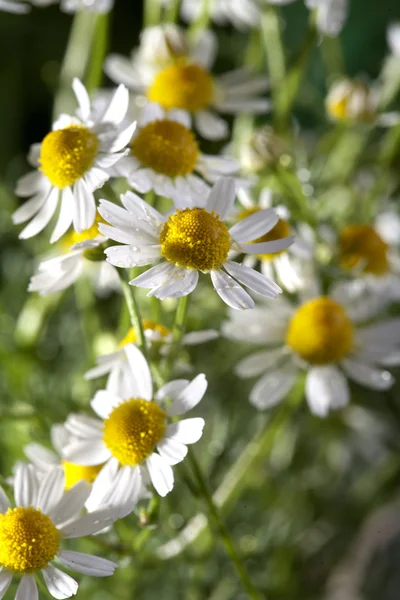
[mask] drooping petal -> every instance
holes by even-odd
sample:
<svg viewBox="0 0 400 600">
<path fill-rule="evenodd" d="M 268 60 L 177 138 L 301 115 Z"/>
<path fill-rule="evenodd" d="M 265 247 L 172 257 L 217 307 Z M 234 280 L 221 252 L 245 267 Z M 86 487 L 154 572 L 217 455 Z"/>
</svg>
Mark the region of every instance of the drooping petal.
<svg viewBox="0 0 400 600">
<path fill-rule="evenodd" d="M 166 460 L 168 464 L 173 465 L 177 464 L 182 461 L 185 457 L 188 451 L 186 445 L 182 443 L 177 440 L 170 438 L 166 438 L 157 443 L 157 449 L 161 457 Z"/>
<path fill-rule="evenodd" d="M 236 188 L 235 181 L 231 178 L 222 178 L 217 181 L 213 187 L 207 200 L 206 209 L 209 213 L 213 211 L 220 216 L 221 221 L 229 214 L 234 202 L 236 193 Z"/>
<path fill-rule="evenodd" d="M 183 414 L 189 411 L 197 405 L 203 397 L 207 388 L 208 383 L 204 374 L 199 374 L 182 390 L 172 404 L 167 410 L 169 416 L 175 416 Z"/>
<path fill-rule="evenodd" d="M 71 569 L 83 574 L 99 577 L 106 577 L 113 574 L 118 565 L 106 559 L 93 556 L 88 554 L 72 551 L 62 550 L 64 551 L 59 552 L 58 557 L 61 561 L 64 564 Z"/>
<path fill-rule="evenodd" d="M 244 289 L 229 275 L 220 270 L 218 271 L 211 271 L 211 280 L 216 291 L 226 304 L 231 307 L 238 310 L 242 310 L 254 308 L 254 301 Z"/>
<path fill-rule="evenodd" d="M 56 526 L 68 522 L 79 515 L 87 500 L 90 494 L 91 490 L 90 484 L 84 480 L 81 480 L 74 485 L 70 490 L 66 491 L 58 505 L 51 511 L 51 517 L 53 522 Z"/>
<path fill-rule="evenodd" d="M 163 497 L 167 495 L 173 488 L 174 480 L 173 470 L 167 461 L 159 455 L 154 453 L 149 457 L 147 458 L 146 463 L 149 473 L 151 481 L 158 494 Z"/>
<path fill-rule="evenodd" d="M 394 384 L 394 377 L 388 371 L 375 368 L 368 364 L 359 362 L 352 359 L 347 359 L 342 361 L 342 365 L 350 378 L 362 386 L 381 391 L 389 389 Z"/>
<path fill-rule="evenodd" d="M 72 442 L 67 446 L 65 448 L 63 453 L 64 457 L 67 461 L 82 465 L 91 466 L 101 464 L 107 461 L 112 456 L 102 440 L 89 439 L 88 440 Z"/>
<path fill-rule="evenodd" d="M 44 229 L 50 221 L 56 210 L 58 203 L 59 192 L 58 188 L 53 188 L 47 197 L 44 203 L 39 211 L 36 215 L 22 231 L 19 235 L 19 239 L 27 239 L 36 235 Z"/>
<path fill-rule="evenodd" d="M 308 404 L 312 413 L 320 417 L 326 417 L 330 410 L 340 409 L 348 404 L 350 395 L 348 384 L 345 377 L 336 366 L 331 365 L 311 368 L 307 375 L 305 392 Z"/>
<path fill-rule="evenodd" d="M 186 419 L 171 424 L 166 428 L 165 437 L 174 439 L 184 444 L 189 444 L 196 443 L 201 438 L 205 422 L 203 418 L 192 418 Z"/>
<path fill-rule="evenodd" d="M 269 298 L 275 298 L 278 294 L 282 293 L 282 289 L 274 282 L 255 270 L 242 264 L 229 261 L 223 265 L 229 274 L 239 281 L 243 285 L 244 285 L 253 291 Z"/>
<path fill-rule="evenodd" d="M 70 576 L 58 569 L 50 565 L 43 569 L 42 572 L 45 583 L 50 594 L 55 598 L 59 600 L 63 600 L 76 594 L 78 589 L 78 583 Z"/>
<path fill-rule="evenodd" d="M 153 395 L 152 377 L 148 363 L 139 348 L 133 344 L 129 344 L 124 347 L 124 351 L 131 369 L 132 397 L 138 397 L 147 400 L 151 400 Z"/>
<path fill-rule="evenodd" d="M 12 581 L 12 573 L 5 569 L 0 572 L 0 600 L 4 597 L 7 592 Z"/>
<path fill-rule="evenodd" d="M 251 404 L 260 410 L 267 410 L 279 404 L 287 395 L 295 384 L 297 374 L 297 370 L 294 365 L 290 365 L 285 368 L 277 369 L 263 376 L 254 386 L 250 393 L 249 400 Z"/>
<path fill-rule="evenodd" d="M 39 597 L 37 585 L 33 575 L 23 575 L 23 576 L 18 587 L 17 592 L 15 596 L 15 600 L 39 600 Z"/>
<path fill-rule="evenodd" d="M 276 348 L 278 349 L 267 350 L 254 353 L 238 362 L 235 368 L 235 373 L 242 378 L 249 378 L 261 375 L 271 368 L 275 367 L 283 354 L 283 347 Z"/>
</svg>

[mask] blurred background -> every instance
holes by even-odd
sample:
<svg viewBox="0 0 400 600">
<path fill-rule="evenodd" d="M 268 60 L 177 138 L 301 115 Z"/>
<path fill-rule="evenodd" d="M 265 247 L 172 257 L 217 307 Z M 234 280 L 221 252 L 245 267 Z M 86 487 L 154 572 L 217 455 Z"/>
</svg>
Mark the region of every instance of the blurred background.
<svg viewBox="0 0 400 600">
<path fill-rule="evenodd" d="M 270 600 L 398 600 L 400 585 L 400 534 L 400 507 L 396 506 L 400 487 L 400 406 L 399 387 L 381 395 L 381 403 L 377 406 L 376 396 L 355 386 L 350 409 L 323 421 L 312 417 L 296 389 L 285 406 L 265 416 L 248 409 L 249 384 L 232 377 L 233 364 L 250 349 L 232 344 L 226 353 L 226 342 L 220 341 L 191 350 L 190 362 L 195 365 L 195 372 L 206 372 L 210 382 L 208 398 L 195 413 L 206 417 L 206 434 L 195 450 L 208 473 L 212 488 L 221 490 L 225 518 L 254 580 Z M 93 299 L 84 286 L 45 300 L 29 294 L 25 291 L 38 257 L 47 253 L 46 237 L 20 242 L 10 216 L 20 202 L 11 194 L 15 180 L 27 171 L 26 154 L 31 143 L 41 141 L 50 128 L 54 93 L 72 19 L 55 5 L 20 16 L 0 13 L 0 290 L 0 472 L 7 478 L 15 461 L 23 458 L 22 446 L 31 440 L 47 443 L 51 423 L 62 421 L 70 411 L 86 408 L 97 384 L 83 381 L 83 373 L 94 364 L 94 357 L 113 346 L 116 330 L 121 338 L 125 330 L 120 321 L 121 300 L 118 295 L 97 299 L 98 312 L 93 310 Z M 140 511 L 117 526 L 117 532 L 125 547 L 133 548 L 133 556 L 98 541 L 87 541 L 81 549 L 123 561 L 116 576 L 102 583 L 86 577 L 78 597 L 98 600 L 137 599 L 244 600 L 232 568 L 219 544 L 215 543 L 201 513 L 203 506 L 189 495 L 190 480 L 183 465 L 177 471 L 180 482 L 152 516 L 150 525 L 143 525 Z M 341 37 L 347 74 L 376 78 L 387 53 L 386 30 L 389 24 L 400 19 L 399 0 L 351 0 L 350 16 Z M 295 110 L 302 127 L 324 128 L 323 100 L 327 89 L 319 52 L 314 52 Z M 108 49 L 127 55 L 137 44 L 142 22 L 142 8 L 140 0 L 116 0 Z M 206 285 L 196 294 L 190 313 L 190 329 L 218 327 L 225 310 Z M 308 14 L 301 0 L 282 9 L 286 25 L 283 38 L 289 57 L 302 43 Z M 249 34 L 226 27 L 215 29 L 221 42 L 216 71 L 235 67 L 240 48 L 246 46 Z M 183 533 L 193 535 L 194 542 L 177 548 L 166 544 Z M 166 309 L 166 324 L 172 323 L 173 303 Z M 254 454 L 253 436 L 265 452 Z M 373 511 L 390 503 L 377 518 Z M 229 468 L 239 460 L 233 472 Z"/>
</svg>

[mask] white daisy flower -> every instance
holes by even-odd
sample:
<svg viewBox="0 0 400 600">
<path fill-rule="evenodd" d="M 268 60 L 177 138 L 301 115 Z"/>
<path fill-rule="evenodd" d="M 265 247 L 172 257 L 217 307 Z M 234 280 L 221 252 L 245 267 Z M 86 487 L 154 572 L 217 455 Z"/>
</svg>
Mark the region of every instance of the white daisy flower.
<svg viewBox="0 0 400 600">
<path fill-rule="evenodd" d="M 30 7 L 27 3 L 20 0 L 0 0 L 0 11 L 3 11 L 16 14 L 23 14 L 27 13 L 30 9 Z"/>
<path fill-rule="evenodd" d="M 77 116 L 61 115 L 53 126 L 53 131 L 46 136 L 42 143 L 33 145 L 30 150 L 29 162 L 38 169 L 22 177 L 16 186 L 16 195 L 32 198 L 13 213 L 13 221 L 17 224 L 30 220 L 29 224 L 24 228 L 19 237 L 25 239 L 36 235 L 45 228 L 53 216 L 60 201 L 61 207 L 57 223 L 50 240 L 53 244 L 68 230 L 72 222 L 76 231 L 80 233 L 93 225 L 96 215 L 96 205 L 93 191 L 101 187 L 110 177 L 108 170 L 114 164 L 125 154 L 122 150 L 129 142 L 135 127 L 135 123 L 122 130 L 119 126 L 128 108 L 129 96 L 126 87 L 120 86 L 116 91 L 107 109 L 100 120 L 92 120 L 90 99 L 84 85 L 76 78 L 72 84 L 79 106 Z"/>
<path fill-rule="evenodd" d="M 306 7 L 312 10 L 316 10 L 317 14 L 316 24 L 319 32 L 324 35 L 331 37 L 336 37 L 340 34 L 347 19 L 349 10 L 349 0 L 305 0 Z"/>
<path fill-rule="evenodd" d="M 200 152 L 199 143 L 190 129 L 190 117 L 185 111 L 179 110 L 166 111 L 157 104 L 150 103 L 146 105 L 138 121 L 136 130 L 130 144 L 130 154 L 120 160 L 112 170 L 113 175 L 126 177 L 132 187 L 143 194 L 153 190 L 159 195 L 173 199 L 177 203 L 182 204 L 188 196 L 198 199 L 209 193 L 209 186 L 201 177 L 213 183 L 222 176 L 235 173 L 240 169 L 237 161 L 230 157 L 206 155 Z"/>
<path fill-rule="evenodd" d="M 292 244 L 294 238 L 288 237 L 274 241 L 254 244 L 248 243 L 270 230 L 279 221 L 274 209 L 267 209 L 244 219 L 229 229 L 224 222 L 232 207 L 235 199 L 235 182 L 230 179 L 220 179 L 214 186 L 203 207 L 197 206 L 188 201 L 178 206 L 177 211 L 166 218 L 130 191 L 120 197 L 125 209 L 102 199 L 99 213 L 113 226 L 99 225 L 101 232 L 123 245 L 106 248 L 107 260 L 115 266 L 126 268 L 159 263 L 129 283 L 136 286 L 150 289 L 149 295 L 162 299 L 176 298 L 190 294 L 196 287 L 200 272 L 209 273 L 215 290 L 228 305 L 237 309 L 246 309 L 254 307 L 254 301 L 239 283 L 258 293 L 273 298 L 282 291 L 275 283 L 252 269 L 227 259 L 230 250 L 247 254 L 278 252 Z"/>
<path fill-rule="evenodd" d="M 131 371 L 125 350 L 125 347 L 129 344 L 135 344 L 137 339 L 135 330 L 131 327 L 120 343 L 118 349 L 114 352 L 101 356 L 97 358 L 97 366 L 86 372 L 85 379 L 91 380 L 108 374 L 108 379 L 106 387 L 108 391 L 115 392 L 124 397 L 127 395 L 130 388 Z M 143 328 L 147 346 L 150 352 L 155 351 L 159 351 L 161 355 L 166 356 L 172 346 L 173 338 L 172 331 L 163 325 L 151 320 L 143 319 Z M 191 332 L 183 335 L 181 342 L 182 346 L 190 346 L 205 343 L 216 339 L 219 335 L 216 330 L 206 330 Z"/>
<path fill-rule="evenodd" d="M 37 271 L 32 277 L 27 290 L 44 296 L 59 292 L 71 286 L 85 272 L 93 281 L 96 293 L 101 296 L 120 290 L 120 280 L 117 272 L 105 259 L 104 248 L 107 238 L 98 232 L 98 218 L 92 227 L 79 234 L 75 232 L 69 234 L 63 238 L 63 246 L 67 247 L 68 251 L 43 261 L 39 265 Z"/>
<path fill-rule="evenodd" d="M 243 68 L 215 77 L 210 73 L 216 55 L 217 43 L 215 35 L 210 31 L 205 31 L 197 42 L 190 43 L 182 29 L 176 26 L 169 25 L 150 28 L 143 33 L 139 50 L 133 52 L 131 59 L 116 55 L 109 56 L 105 64 L 105 71 L 112 80 L 124 84 L 137 94 L 143 95 L 147 100 L 160 104 L 165 110 L 178 109 L 185 111 L 194 121 L 196 128 L 205 139 L 218 140 L 228 136 L 228 124 L 216 113 L 236 114 L 246 112 L 254 114 L 266 113 L 271 105 L 267 99 L 259 96 L 268 89 L 268 81 L 264 75 L 256 76 Z"/>
<path fill-rule="evenodd" d="M 303 303 L 294 304 L 283 298 L 271 305 L 260 306 L 248 313 L 230 312 L 230 319 L 224 326 L 224 334 L 231 339 L 258 344 L 267 348 L 249 356 L 237 364 L 236 373 L 243 378 L 261 376 L 250 393 L 250 402 L 260 410 L 271 408 L 281 402 L 291 390 L 297 379 L 299 372 L 306 370 L 305 394 L 310 410 L 317 416 L 324 417 L 332 410 L 341 408 L 349 402 L 350 393 L 346 376 L 363 386 L 380 391 L 390 388 L 394 381 L 393 376 L 381 367 L 400 364 L 400 319 L 390 319 L 367 325 L 361 323 L 376 317 L 381 307 L 379 302 L 370 302 L 368 298 L 356 293 L 353 286 L 342 287 L 337 290 L 333 288 L 331 297 L 321 295 Z"/>
<path fill-rule="evenodd" d="M 274 208 L 279 218 L 275 226 L 266 234 L 252 243 L 267 242 L 277 240 L 295 233 L 295 242 L 290 248 L 271 254 L 262 254 L 249 256 L 244 259 L 243 264 L 253 268 L 259 259 L 261 266 L 261 271 L 266 277 L 276 279 L 288 292 L 292 293 L 301 290 L 310 285 L 310 275 L 314 272 L 313 263 L 314 246 L 311 242 L 308 227 L 304 224 L 298 224 L 296 228 L 289 224 L 290 214 L 286 207 L 279 205 Z M 243 208 L 237 215 L 237 222 L 264 209 L 272 207 L 272 194 L 271 190 L 264 188 L 261 192 L 257 203 L 249 191 L 244 189 L 238 190 L 238 198 Z"/>
<path fill-rule="evenodd" d="M 81 516 L 81 511 L 90 492 L 90 487 L 84 481 L 65 492 L 64 475 L 62 469 L 55 467 L 39 479 L 33 466 L 20 463 L 16 470 L 14 481 L 15 509 L 11 507 L 4 490 L 0 487 L 0 584 L 0 598 L 5 596 L 15 573 L 22 577 L 15 596 L 15 600 L 34 600 L 38 598 L 38 592 L 35 576 L 41 573 L 49 593 L 56 599 L 68 598 L 76 594 L 78 589 L 78 583 L 71 577 L 53 565 L 53 561 L 61 562 L 65 566 L 80 573 L 101 577 L 111 576 L 118 565 L 108 560 L 79 552 L 61 549 L 63 540 L 93 535 L 113 523 L 120 515 L 118 508 L 112 505 Z"/>
<path fill-rule="evenodd" d="M 338 81 L 334 82 L 330 88 L 327 95 L 325 104 L 328 115 L 335 121 L 346 122 L 372 123 L 375 118 L 378 105 L 378 95 L 377 90 L 371 87 L 362 80 L 343 78 Z"/>
<path fill-rule="evenodd" d="M 182 379 L 169 382 L 154 394 L 150 370 L 147 362 L 138 348 L 131 343 L 125 349 L 131 372 L 131 383 L 129 393 L 123 398 L 104 390 L 97 393 L 91 403 L 92 408 L 102 420 L 74 414 L 67 419 L 66 428 L 77 439 L 64 449 L 64 456 L 67 461 L 90 466 L 106 463 L 99 475 L 99 478 L 109 471 L 115 471 L 120 467 L 125 468 L 134 487 L 140 488 L 144 477 L 148 476 L 159 495 L 164 496 L 172 490 L 174 482 L 173 470 L 171 466 L 181 462 L 187 454 L 187 445 L 197 442 L 201 437 L 204 425 L 203 418 L 193 418 L 175 421 L 175 417 L 183 414 L 194 408 L 202 398 L 207 388 L 207 383 L 204 374 L 199 375 L 190 382 Z M 165 401 L 168 397 L 174 401 L 169 406 Z M 115 483 L 115 493 L 117 498 L 119 490 Z"/>
<path fill-rule="evenodd" d="M 383 299 L 388 303 L 400 300 L 400 256 L 399 252 L 400 234 L 400 218 L 394 210 L 389 210 L 380 214 L 373 225 L 362 223 L 353 223 L 344 227 L 339 231 L 337 243 L 338 247 L 338 261 L 341 267 L 354 278 L 360 282 L 356 285 L 363 285 L 366 293 L 370 292 Z"/>
</svg>

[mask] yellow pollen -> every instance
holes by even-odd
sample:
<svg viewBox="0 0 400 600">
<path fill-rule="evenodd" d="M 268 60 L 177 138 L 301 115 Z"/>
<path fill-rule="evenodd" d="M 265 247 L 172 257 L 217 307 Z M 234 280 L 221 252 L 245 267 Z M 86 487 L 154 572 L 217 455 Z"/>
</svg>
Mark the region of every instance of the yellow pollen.
<svg viewBox="0 0 400 600">
<path fill-rule="evenodd" d="M 166 426 L 166 413 L 154 402 L 141 399 L 130 399 L 116 407 L 104 423 L 104 442 L 114 457 L 118 459 L 121 465 L 137 465 L 143 462 L 152 452 L 155 445 L 162 439 Z"/>
<path fill-rule="evenodd" d="M 103 465 L 89 466 L 85 466 L 79 465 L 65 461 L 62 462 L 65 475 L 65 489 L 68 490 L 74 486 L 77 483 L 83 480 L 87 481 L 89 483 L 93 483 L 97 476 Z"/>
<path fill-rule="evenodd" d="M 85 230 L 80 233 L 73 231 L 65 235 L 62 239 L 62 243 L 64 247 L 68 250 L 75 244 L 90 240 L 94 240 L 97 236 L 101 235 L 101 234 L 98 228 L 98 223 L 106 223 L 102 217 L 97 212 L 95 221 L 91 227 Z"/>
<path fill-rule="evenodd" d="M 326 109 L 331 118 L 337 121 L 344 122 L 352 121 L 363 122 L 370 122 L 374 117 L 374 105 L 371 91 L 363 81 L 353 81 L 349 80 L 338 84 L 331 89 L 326 99 Z"/>
<path fill-rule="evenodd" d="M 279 239 L 287 237 L 291 235 L 291 231 L 290 226 L 286 220 L 279 219 L 275 226 L 267 233 L 261 237 L 249 243 L 251 244 L 265 242 L 275 241 Z M 277 255 L 285 252 L 288 250 L 282 250 L 277 252 L 268 254 L 263 254 L 257 255 L 259 259 L 267 261 L 271 261 L 275 259 Z M 244 210 L 240 215 L 239 219 L 241 220 L 261 210 L 261 207 L 254 207 L 249 209 Z"/>
<path fill-rule="evenodd" d="M 44 568 L 55 556 L 59 548 L 60 535 L 57 529 L 48 516 L 32 507 L 26 508 L 20 507 L 13 509 L 9 508 L 6 513 L 0 515 L 0 564 L 6 568 L 21 574 L 32 573 L 37 570 Z"/>
<path fill-rule="evenodd" d="M 165 326 L 154 321 L 146 319 L 143 319 L 143 327 L 144 331 L 149 330 L 159 333 L 162 337 L 166 337 L 170 332 Z M 122 348 L 130 343 L 135 344 L 137 340 L 135 331 L 132 326 L 128 331 L 126 335 L 119 344 L 119 347 Z"/>
<path fill-rule="evenodd" d="M 198 144 L 194 135 L 188 128 L 178 122 L 165 119 L 152 122 L 146 125 L 138 134 L 134 139 L 131 145 L 131 152 L 143 165 L 169 177 L 185 176 L 193 172 L 196 166 L 199 155 L 199 149 Z"/>
<path fill-rule="evenodd" d="M 362 267 L 363 272 L 378 275 L 385 274 L 389 269 L 389 263 L 387 254 L 388 246 L 371 226 L 360 224 L 353 224 L 345 227 L 341 230 L 339 238 L 339 255 L 342 268 L 347 269 L 351 269 L 355 267 Z"/>
<path fill-rule="evenodd" d="M 231 241 L 229 232 L 224 222 L 220 221 L 218 214 L 208 212 L 202 208 L 178 210 L 175 214 L 170 216 L 164 225 L 160 235 L 161 251 L 162 255 L 169 261 L 180 267 L 194 269 L 204 272 L 220 268 L 227 259 Z"/>
<path fill-rule="evenodd" d="M 177 63 L 162 70 L 156 77 L 147 94 L 150 100 L 159 104 L 166 109 L 180 108 L 192 112 L 201 111 L 211 104 L 213 97 L 213 80 L 209 73 L 200 66 Z"/>
<path fill-rule="evenodd" d="M 41 166 L 40 169 L 54 186 L 62 189 L 73 184 L 82 177 L 87 170 L 92 166 L 97 153 L 99 143 L 97 136 L 84 126 L 77 125 L 73 125 L 63 129 L 61 129 L 50 132 L 44 139 L 41 146 L 40 161 Z"/>
<path fill-rule="evenodd" d="M 353 341 L 353 326 L 344 309 L 336 302 L 327 297 L 319 297 L 304 304 L 295 312 L 290 321 L 287 332 L 286 341 L 289 346 L 306 361 L 312 364 L 321 365 L 337 362 L 350 352 Z"/>
</svg>

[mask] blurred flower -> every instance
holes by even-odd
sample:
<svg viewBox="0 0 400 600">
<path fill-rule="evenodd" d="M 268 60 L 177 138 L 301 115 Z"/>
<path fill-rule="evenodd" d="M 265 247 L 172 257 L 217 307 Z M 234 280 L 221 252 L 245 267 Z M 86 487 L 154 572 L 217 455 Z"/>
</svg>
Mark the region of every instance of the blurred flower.
<svg viewBox="0 0 400 600">
<path fill-rule="evenodd" d="M 371 302 L 352 285 L 332 289 L 330 297 L 321 295 L 296 305 L 282 297 L 271 306 L 265 304 L 248 313 L 230 312 L 230 319 L 225 325 L 223 331 L 227 337 L 236 341 L 252 342 L 270 348 L 244 358 L 236 367 L 237 374 L 244 378 L 262 375 L 250 393 L 250 402 L 260 410 L 271 408 L 283 400 L 295 384 L 299 371 L 306 370 L 305 394 L 310 410 L 317 416 L 324 417 L 332 410 L 341 408 L 349 402 L 349 387 L 344 373 L 362 386 L 381 391 L 390 388 L 394 381 L 392 375 L 379 366 L 400 364 L 400 319 L 390 319 L 370 325 L 361 325 L 366 321 L 376 317 L 383 305 L 379 302 Z"/>
<path fill-rule="evenodd" d="M 196 127 L 202 136 L 211 140 L 218 140 L 228 136 L 228 124 L 214 112 L 215 110 L 230 114 L 248 112 L 253 114 L 264 113 L 269 109 L 269 101 L 258 96 L 267 90 L 268 82 L 265 76 L 255 76 L 243 68 L 215 77 L 210 73 L 216 55 L 217 41 L 215 35 L 210 31 L 205 31 L 196 43 L 190 43 L 181 29 L 176 26 L 169 25 L 153 27 L 143 32 L 139 49 L 132 53 L 131 59 L 118 55 L 109 56 L 105 64 L 106 73 L 113 80 L 126 85 L 137 94 L 146 94 L 147 100 L 160 104 L 165 110 L 180 109 L 193 116 Z"/>
<path fill-rule="evenodd" d="M 134 329 L 130 328 L 115 352 L 97 357 L 97 366 L 86 372 L 85 379 L 94 379 L 105 375 L 109 375 L 106 388 L 108 391 L 115 392 L 123 396 L 128 395 L 130 383 L 130 368 L 125 351 L 125 347 L 129 344 L 136 344 L 137 337 Z M 155 349 L 162 355 L 167 355 L 172 346 L 173 340 L 172 331 L 167 328 L 163 325 L 154 321 L 143 319 L 143 328 L 148 350 L 152 351 Z M 215 339 L 219 335 L 216 330 L 205 330 L 188 333 L 182 336 L 181 345 L 195 345 L 205 343 Z"/>
<path fill-rule="evenodd" d="M 271 126 L 263 126 L 253 131 L 251 135 L 238 149 L 240 163 L 243 169 L 249 173 L 255 173 L 259 174 L 267 169 L 276 165 L 283 154 L 288 152 L 285 140 L 276 134 Z"/>
<path fill-rule="evenodd" d="M 397 22 L 389 25 L 387 32 L 387 36 L 389 47 L 391 51 L 392 55 L 399 57 L 400 55 L 400 23 Z"/>
<path fill-rule="evenodd" d="M 261 263 L 261 271 L 268 279 L 277 278 L 278 282 L 288 291 L 292 293 L 309 286 L 310 276 L 314 271 L 313 263 L 314 245 L 309 239 L 313 234 L 305 224 L 298 223 L 295 228 L 289 223 L 290 213 L 283 205 L 274 207 L 279 218 L 276 224 L 268 233 L 251 242 L 258 243 L 274 241 L 295 234 L 295 241 L 290 248 L 271 254 L 259 254 L 246 257 L 242 263 L 253 268 L 258 259 Z M 270 190 L 264 188 L 261 192 L 257 203 L 248 190 L 242 189 L 238 190 L 238 198 L 243 208 L 237 215 L 238 222 L 250 215 L 272 206 L 272 194 Z"/>
<path fill-rule="evenodd" d="M 99 225 L 99 229 L 106 235 L 124 245 L 110 247 L 106 251 L 108 261 L 115 266 L 126 268 L 159 263 L 129 283 L 133 285 L 150 289 L 149 295 L 162 299 L 176 298 L 190 294 L 196 287 L 200 272 L 209 273 L 215 290 L 228 305 L 237 309 L 246 309 L 254 307 L 254 301 L 241 286 L 240 283 L 267 297 L 275 297 L 282 291 L 275 283 L 249 267 L 227 260 L 230 249 L 247 254 L 278 252 L 290 246 L 294 238 L 288 237 L 274 241 L 254 244 L 247 243 L 269 231 L 277 222 L 278 218 L 273 209 L 267 209 L 249 216 L 229 229 L 224 222 L 232 207 L 235 199 L 235 182 L 230 179 L 220 179 L 214 186 L 203 207 L 195 206 L 189 199 L 178 206 L 175 213 L 166 218 L 130 191 L 121 197 L 125 210 L 103 199 L 99 210 L 104 219 L 113 226 Z"/>
<path fill-rule="evenodd" d="M 0 0 L 0 11 L 4 11 L 17 14 L 23 14 L 29 11 L 30 7 L 27 3 L 22 0 Z"/>
<path fill-rule="evenodd" d="M 22 177 L 16 186 L 16 194 L 25 197 L 34 196 L 13 214 L 13 221 L 17 224 L 32 219 L 18 236 L 24 239 L 34 236 L 45 228 L 53 216 L 61 199 L 61 207 L 58 220 L 50 241 L 55 242 L 67 231 L 73 221 L 74 229 L 79 233 L 90 228 L 95 221 L 96 207 L 93 191 L 101 187 L 110 177 L 108 169 L 126 153 L 121 151 L 129 142 L 135 127 L 134 123 L 122 131 L 119 125 L 123 119 L 128 107 L 128 91 L 123 85 L 118 88 L 101 119 L 93 121 L 89 96 L 84 85 L 76 78 L 72 84 L 79 106 L 77 116 L 61 115 L 53 125 L 53 131 L 46 136 L 42 143 L 33 145 L 30 150 L 29 162 L 38 169 Z"/>
<path fill-rule="evenodd" d="M 335 121 L 366 123 L 371 123 L 375 118 L 377 107 L 377 95 L 375 91 L 364 82 L 360 80 L 342 79 L 331 86 L 326 99 L 326 108 L 329 115 Z"/>
<path fill-rule="evenodd" d="M 311 10 L 316 9 L 317 16 L 316 21 L 317 27 L 321 34 L 331 37 L 335 37 L 339 35 L 347 19 L 349 6 L 349 0 L 305 0 L 306 6 Z"/>
<path fill-rule="evenodd" d="M 38 267 L 36 274 L 32 276 L 28 288 L 29 292 L 37 292 L 43 296 L 59 292 L 69 287 L 85 272 L 93 279 L 96 292 L 100 296 L 107 294 L 120 289 L 120 281 L 116 270 L 105 260 L 104 247 L 107 238 L 99 233 L 98 228 L 99 219 L 97 217 L 93 226 L 79 234 L 75 232 L 69 234 L 63 238 L 63 246 L 68 248 L 68 252 L 41 262 Z"/>
<path fill-rule="evenodd" d="M 250 27 L 255 27 L 259 25 L 261 17 L 261 11 L 257 0 L 214 0 L 210 5 L 210 12 L 211 20 L 219 25 L 225 25 L 229 23 L 240 29 Z M 204 4 L 203 0 L 183 0 L 181 7 L 181 15 L 184 21 L 192 22 L 198 19 L 202 12 Z"/>
<path fill-rule="evenodd" d="M 92 419 L 83 415 L 69 415 L 65 427 L 77 439 L 64 449 L 64 456 L 68 461 L 85 465 L 94 465 L 106 463 L 98 477 L 104 477 L 105 473 L 121 468 L 136 491 L 135 502 L 141 490 L 143 478 L 149 476 L 151 481 L 159 495 L 164 496 L 172 490 L 174 481 L 173 471 L 171 466 L 181 462 L 187 454 L 187 445 L 197 442 L 201 437 L 205 421 L 201 418 L 184 419 L 180 421 L 173 420 L 176 416 L 184 414 L 196 406 L 203 396 L 207 387 L 207 381 L 202 373 L 190 382 L 186 380 L 171 381 L 162 387 L 153 395 L 152 379 L 148 363 L 136 345 L 130 344 L 124 347 L 131 370 L 130 391 L 123 398 L 104 390 L 97 393 L 91 403 L 92 408 L 103 421 Z M 168 398 L 173 400 L 172 404 L 165 403 Z M 119 490 L 116 484 L 115 493 L 118 497 Z"/>
<path fill-rule="evenodd" d="M 176 203 L 181 204 L 188 198 L 198 201 L 209 193 L 209 186 L 201 179 L 200 175 L 210 182 L 215 182 L 220 176 L 235 173 L 239 168 L 237 161 L 227 156 L 209 156 L 200 152 L 199 144 L 190 128 L 190 117 L 186 112 L 178 109 L 166 111 L 157 104 L 150 103 L 146 105 L 138 122 L 138 126 L 130 145 L 130 154 L 120 160 L 112 170 L 114 175 L 126 177 L 129 184 L 140 192 L 145 193 L 153 190 L 159 195 L 173 199 Z"/>
<path fill-rule="evenodd" d="M 15 474 L 14 485 L 15 509 L 11 507 L 4 490 L 0 487 L 0 564 L 2 568 L 0 575 L 0 588 L 2 596 L 6 593 L 15 574 L 22 576 L 15 599 L 31 599 L 38 598 L 38 592 L 34 574 L 41 570 L 48 591 L 54 598 L 68 598 L 76 594 L 79 585 L 74 579 L 51 564 L 56 558 L 68 568 L 85 574 L 101 577 L 112 575 L 117 565 L 109 560 L 60 548 L 62 540 L 92 535 L 102 530 L 121 516 L 118 508 L 110 503 L 108 507 L 80 516 L 81 511 L 90 492 L 90 488 L 85 482 L 76 485 L 65 493 L 64 471 L 56 466 L 39 479 L 32 465 L 19 464 Z"/>
<path fill-rule="evenodd" d="M 65 12 L 70 13 L 81 11 L 86 11 L 98 13 L 106 13 L 112 10 L 114 4 L 114 0 L 60 0 L 60 5 L 61 9 Z M 31 0 L 36 4 L 37 0 Z"/>
</svg>

